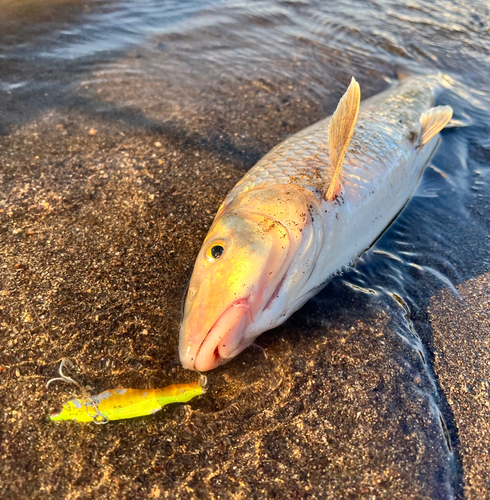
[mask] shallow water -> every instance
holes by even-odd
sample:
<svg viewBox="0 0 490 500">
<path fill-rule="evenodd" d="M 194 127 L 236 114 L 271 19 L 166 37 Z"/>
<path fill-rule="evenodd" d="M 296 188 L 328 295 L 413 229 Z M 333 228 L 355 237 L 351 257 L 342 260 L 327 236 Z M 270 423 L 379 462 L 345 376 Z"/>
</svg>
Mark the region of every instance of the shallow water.
<svg viewBox="0 0 490 500">
<path fill-rule="evenodd" d="M 0 24 L 0 133 L 11 137 L 48 133 L 58 125 L 65 136 L 75 136 L 95 123 L 99 134 L 121 141 L 127 137 L 161 136 L 176 141 L 192 157 L 175 165 L 175 172 L 159 171 L 163 187 L 176 190 L 177 209 L 162 201 L 153 214 L 181 225 L 190 217 L 197 229 L 188 244 L 171 247 L 185 267 L 175 272 L 173 295 L 166 306 L 175 319 L 178 314 L 178 297 L 205 232 L 221 199 L 246 170 L 281 139 L 330 114 L 352 75 L 359 81 L 364 98 L 386 87 L 400 74 L 444 71 L 455 81 L 438 99 L 438 104 L 451 104 L 460 127 L 443 131 L 441 143 L 409 204 L 376 244 L 358 260 L 355 269 L 337 278 L 282 327 L 258 340 L 272 355 L 265 365 L 267 395 L 284 379 L 289 385 L 285 394 L 257 400 L 257 388 L 263 374 L 255 365 L 249 370 L 246 364 L 261 356 L 258 351 L 250 351 L 231 364 L 216 371 L 214 397 L 228 408 L 234 400 L 226 395 L 230 372 L 237 401 L 247 402 L 251 425 L 235 438 L 244 450 L 262 411 L 272 412 L 266 426 L 288 419 L 282 412 L 287 400 L 301 394 L 298 381 L 321 376 L 333 387 L 341 387 L 331 370 L 346 370 L 334 362 L 323 365 L 313 350 L 332 354 L 342 347 L 330 335 L 351 339 L 362 358 L 379 347 L 366 336 L 352 337 L 357 329 L 378 328 L 386 333 L 383 342 L 393 345 L 386 354 L 386 367 L 396 367 L 390 376 L 400 393 L 390 389 L 389 418 L 401 419 L 413 409 L 413 420 L 398 427 L 408 437 L 416 427 L 429 450 L 422 461 L 428 472 L 421 482 L 430 497 L 450 498 L 461 493 L 461 468 L 455 419 L 432 368 L 436 350 L 428 314 L 429 300 L 443 288 L 458 296 L 457 285 L 489 270 L 490 96 L 490 7 L 484 1 L 342 1 L 170 2 L 123 1 L 56 2 L 10 1 Z M 192 206 L 181 206 L 182 176 L 187 177 L 196 197 L 210 197 L 205 210 L 191 215 Z M 347 400 L 329 396 L 328 405 L 339 419 Z M 15 184 L 15 175 L 6 169 L 0 176 L 7 188 Z M 321 465 L 331 484 L 336 472 L 329 461 Z M 170 328 L 169 349 L 176 346 L 177 324 Z M 84 349 L 83 341 L 69 352 L 75 356 Z M 7 207 L 10 195 L 4 191 L 0 202 Z M 291 418 L 306 414 L 298 408 Z M 335 453 L 343 453 L 340 438 Z M 435 464 L 426 465 L 431 454 Z M 316 368 L 308 368 L 314 359 Z"/>
</svg>

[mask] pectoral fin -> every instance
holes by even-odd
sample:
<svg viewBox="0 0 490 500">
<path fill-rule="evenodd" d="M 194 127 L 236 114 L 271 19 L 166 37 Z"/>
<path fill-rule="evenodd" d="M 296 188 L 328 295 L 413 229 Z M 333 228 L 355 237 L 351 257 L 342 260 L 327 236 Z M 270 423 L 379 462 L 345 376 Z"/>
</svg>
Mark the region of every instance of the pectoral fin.
<svg viewBox="0 0 490 500">
<path fill-rule="evenodd" d="M 420 147 L 426 144 L 449 123 L 452 117 L 453 111 L 451 107 L 446 105 L 447 106 L 440 106 L 432 108 L 425 112 L 420 116 L 421 130 L 418 147 Z"/>
<path fill-rule="evenodd" d="M 331 181 L 325 195 L 326 201 L 333 201 L 341 191 L 340 172 L 344 158 L 352 138 L 358 115 L 360 103 L 360 86 L 353 77 L 346 92 L 340 101 L 331 119 L 328 130 L 328 142 L 330 159 L 333 169 L 333 173 Z"/>
</svg>

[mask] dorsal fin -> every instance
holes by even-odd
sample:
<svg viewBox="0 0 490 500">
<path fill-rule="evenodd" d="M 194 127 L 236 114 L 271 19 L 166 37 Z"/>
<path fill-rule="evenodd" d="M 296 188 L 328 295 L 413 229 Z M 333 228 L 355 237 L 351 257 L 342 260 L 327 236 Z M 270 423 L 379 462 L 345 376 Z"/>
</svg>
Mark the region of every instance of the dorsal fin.
<svg viewBox="0 0 490 500">
<path fill-rule="evenodd" d="M 329 155 L 333 169 L 333 173 L 331 181 L 325 196 L 326 201 L 332 201 L 337 197 L 341 190 L 340 179 L 340 169 L 352 137 L 357 119 L 360 103 L 360 86 L 353 77 L 346 92 L 341 99 L 330 121 L 328 129 L 328 137 Z"/>
<path fill-rule="evenodd" d="M 442 106 L 434 107 L 428 110 L 421 115 L 419 120 L 421 124 L 421 129 L 418 146 L 421 147 L 427 143 L 449 123 L 452 117 L 453 111 L 451 107 L 446 105 L 447 106 Z"/>
</svg>

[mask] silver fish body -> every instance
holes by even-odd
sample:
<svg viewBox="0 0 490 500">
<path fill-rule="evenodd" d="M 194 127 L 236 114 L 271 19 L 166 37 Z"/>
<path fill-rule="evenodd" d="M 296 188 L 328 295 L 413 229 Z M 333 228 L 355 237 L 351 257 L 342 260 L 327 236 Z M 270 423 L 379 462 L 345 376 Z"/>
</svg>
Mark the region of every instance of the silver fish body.
<svg viewBox="0 0 490 500">
<path fill-rule="evenodd" d="M 180 340 L 180 356 L 184 367 L 205 370 L 226 362 L 250 344 L 260 334 L 281 324 L 324 286 L 330 278 L 353 263 L 354 259 L 372 245 L 405 205 L 416 188 L 424 168 L 436 149 L 439 139 L 438 134 L 421 146 L 421 115 L 433 107 L 435 95 L 442 86 L 443 78 L 435 77 L 411 77 L 392 88 L 361 103 L 356 127 L 341 170 L 341 191 L 334 201 L 325 200 L 325 190 L 333 174 L 328 145 L 328 129 L 331 116 L 292 136 L 271 150 L 241 179 L 223 202 L 198 257 L 185 307 Z M 207 286 L 219 272 L 212 265 L 200 266 L 208 247 L 219 240 L 224 252 L 228 274 L 220 276 L 223 290 L 227 288 L 226 283 L 242 279 L 244 291 L 234 288 L 235 300 L 224 291 L 223 304 L 209 307 L 211 289 Z M 254 259 L 254 253 L 234 261 L 232 249 L 253 244 L 258 249 L 261 239 L 272 238 L 266 252 L 270 279 L 265 281 L 263 268 L 253 279 L 233 269 L 243 265 L 240 259 Z M 261 229 L 252 231 L 241 227 L 242 221 L 254 216 Z M 196 314 L 204 319 L 201 326 L 196 325 Z M 226 240 L 220 240 L 220 232 L 228 235 Z M 230 319 L 234 315 L 240 319 Z"/>
</svg>

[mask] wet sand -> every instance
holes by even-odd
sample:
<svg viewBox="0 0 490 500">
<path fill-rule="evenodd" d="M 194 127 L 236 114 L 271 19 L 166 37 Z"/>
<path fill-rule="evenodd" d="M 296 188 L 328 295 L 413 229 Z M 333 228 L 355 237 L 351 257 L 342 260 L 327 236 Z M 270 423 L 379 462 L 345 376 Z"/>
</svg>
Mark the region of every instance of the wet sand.
<svg viewBox="0 0 490 500">
<path fill-rule="evenodd" d="M 431 321 L 434 333 L 435 355 L 435 369 L 454 415 L 457 426 L 464 473 L 464 487 L 465 497 L 469 499 L 490 498 L 490 272 L 477 277 L 457 287 L 460 297 L 446 290 L 434 297 L 430 309 Z"/>
<path fill-rule="evenodd" d="M 169 406 L 155 416 L 103 426 L 49 423 L 46 416 L 76 392 L 61 384 L 44 388 L 65 356 L 78 360 L 77 377 L 95 393 L 114 387 L 146 388 L 194 380 L 195 374 L 182 370 L 176 357 L 181 297 L 201 241 L 223 196 L 239 178 L 244 165 L 232 163 L 223 150 L 218 154 L 185 138 L 169 137 L 157 130 L 132 131 L 79 116 L 54 111 L 0 139 L 2 164 L 1 247 L 2 262 L 1 307 L 0 397 L 2 481 L 1 498 L 285 498 L 360 498 L 445 498 L 462 493 L 457 453 L 451 452 L 432 401 L 419 389 L 424 375 L 413 375 L 418 355 L 395 334 L 394 320 L 381 310 L 374 316 L 367 312 L 365 294 L 343 294 L 340 307 L 318 317 L 314 310 L 325 310 L 333 300 L 328 288 L 281 328 L 259 339 L 268 357 L 254 348 L 210 374 L 210 392 L 187 405 Z M 484 491 L 488 463 L 481 460 L 488 442 L 482 410 L 466 414 L 467 395 L 460 386 L 461 371 L 443 368 L 437 360 L 436 369 L 454 412 L 454 423 L 460 432 L 462 463 L 469 499 Z M 452 310 L 461 321 L 482 321 L 480 303 L 465 302 L 464 315 L 435 299 L 432 311 L 437 346 L 446 322 L 453 322 Z M 489 359 L 475 357 L 483 380 Z M 479 400 L 471 404 L 488 404 L 488 393 L 478 387 Z M 466 286 L 487 287 L 484 275 Z"/>
</svg>

